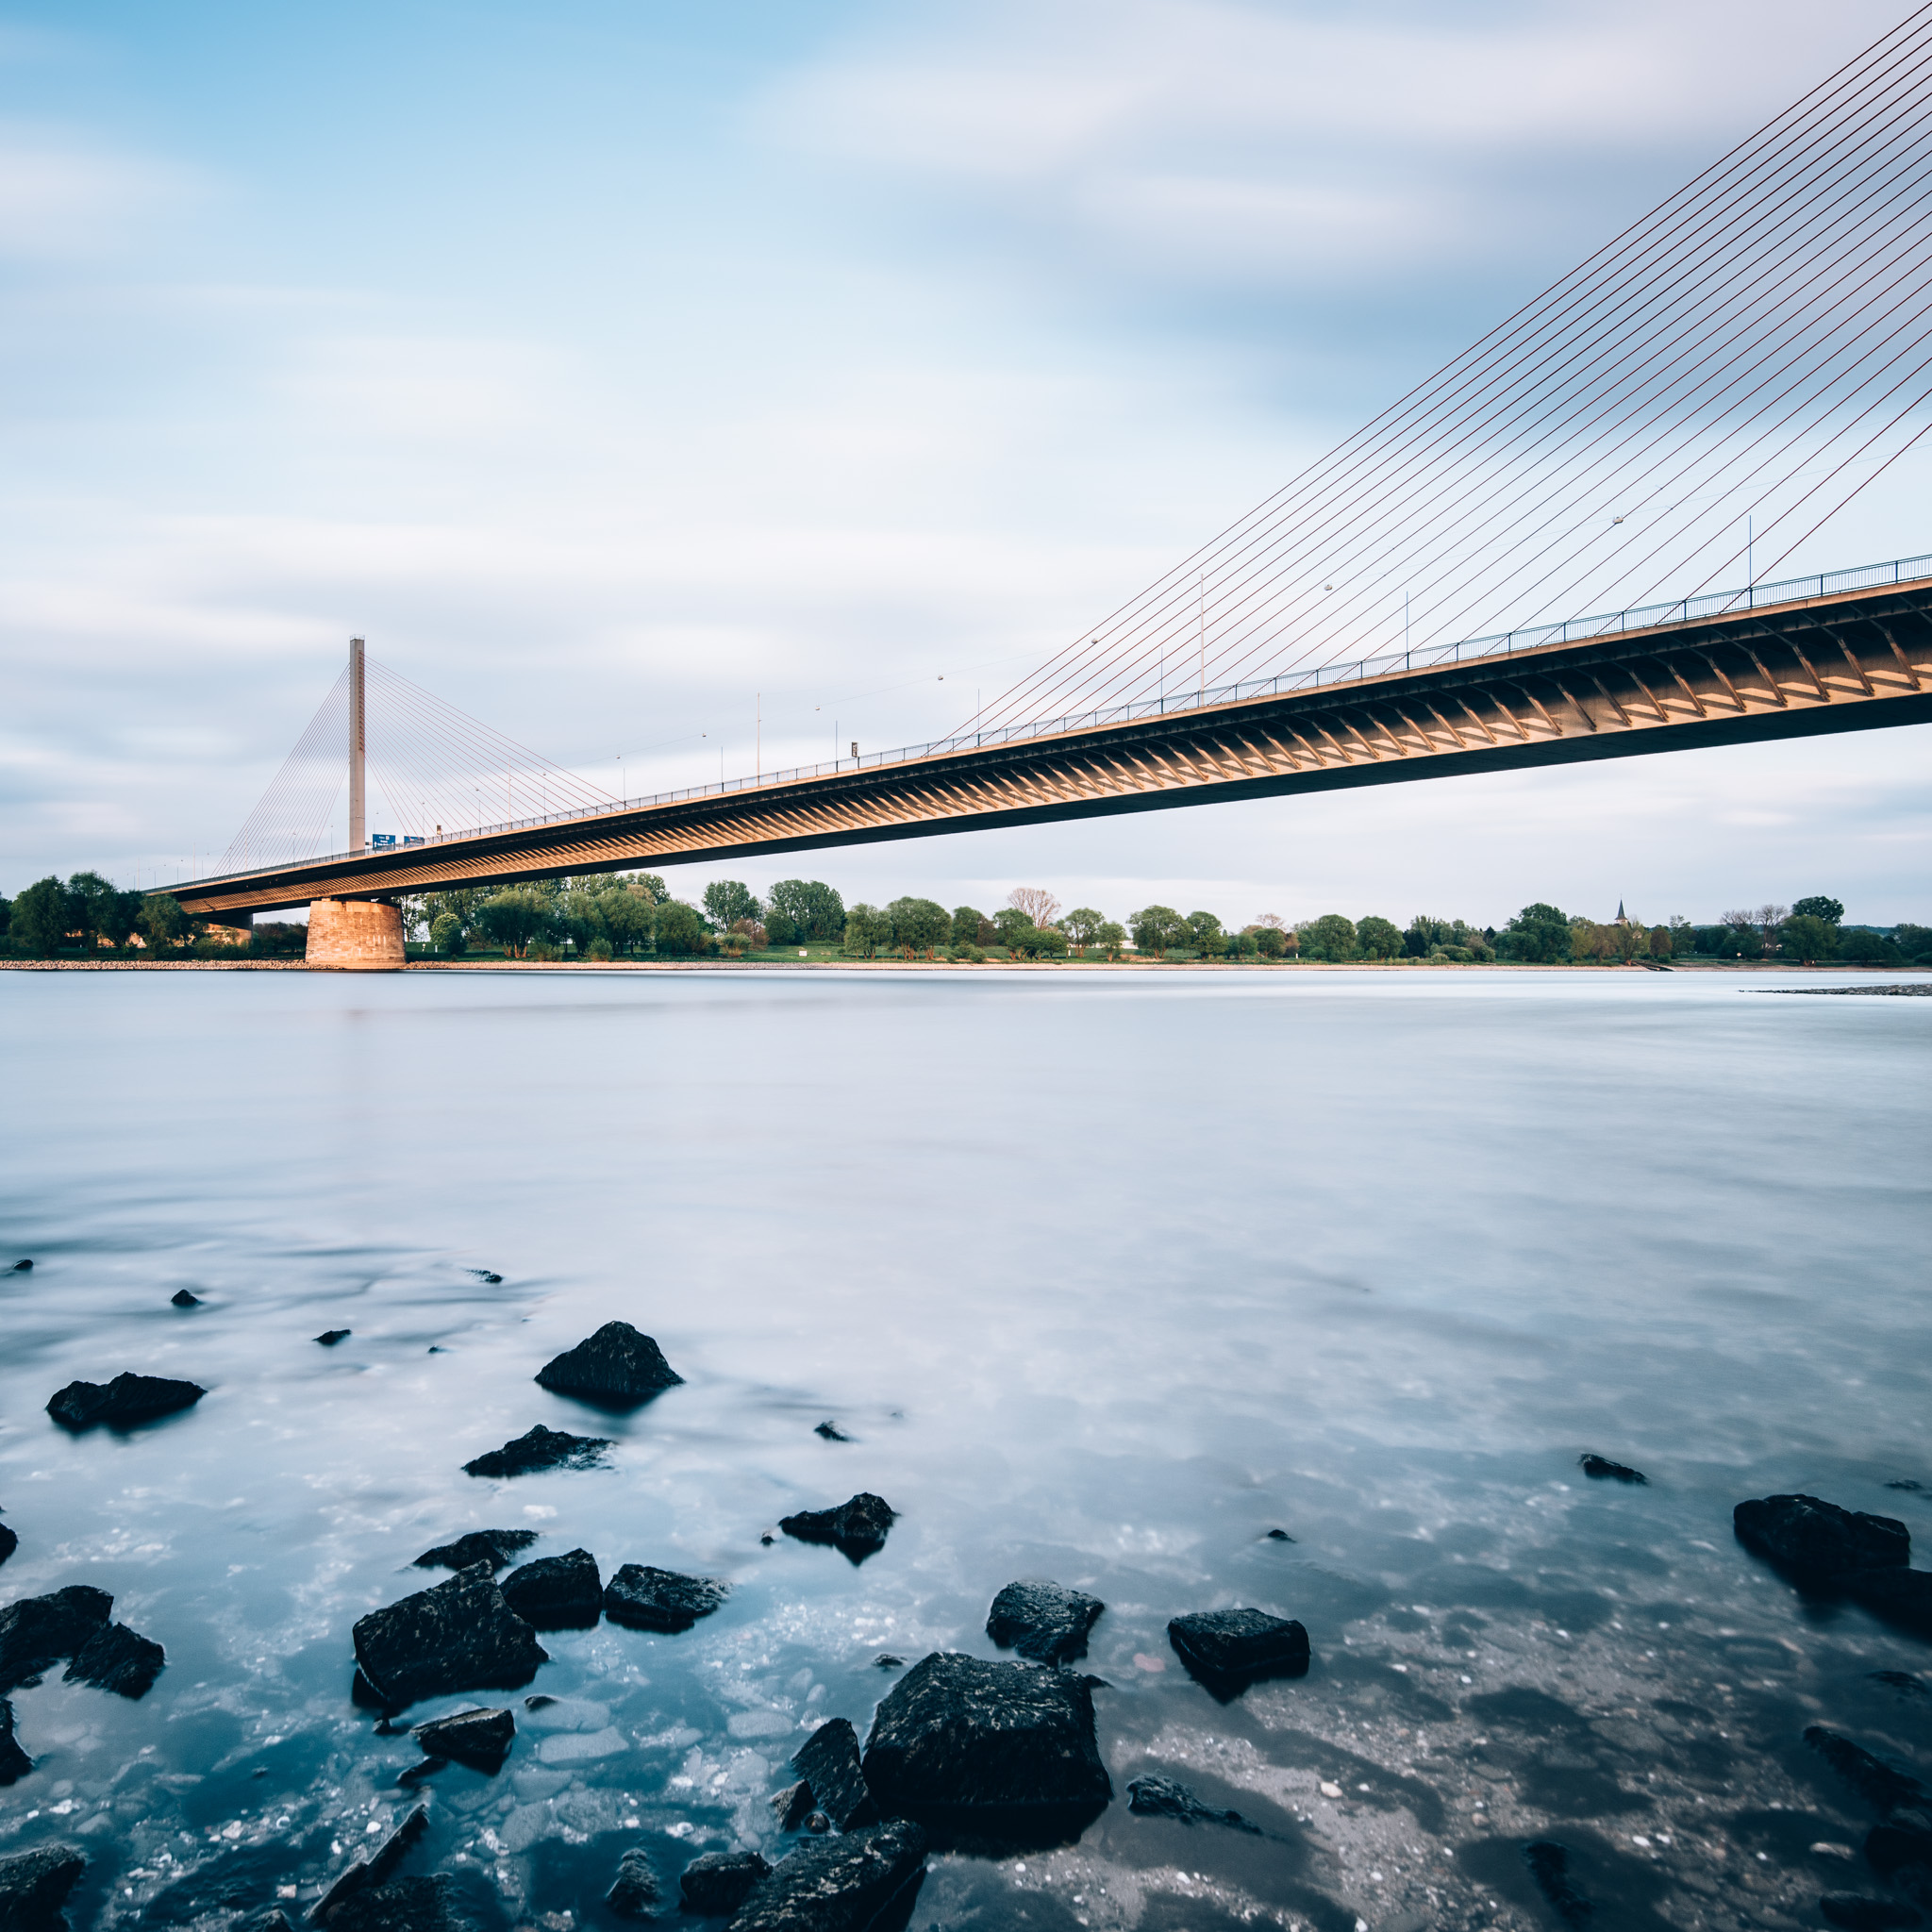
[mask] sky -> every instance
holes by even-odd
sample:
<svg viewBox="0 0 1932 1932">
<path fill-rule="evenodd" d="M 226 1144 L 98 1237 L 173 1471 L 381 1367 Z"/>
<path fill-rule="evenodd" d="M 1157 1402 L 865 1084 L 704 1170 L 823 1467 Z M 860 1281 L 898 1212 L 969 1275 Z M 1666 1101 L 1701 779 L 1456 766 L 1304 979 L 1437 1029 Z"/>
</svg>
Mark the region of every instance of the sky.
<svg viewBox="0 0 1932 1932">
<path fill-rule="evenodd" d="M 1894 23 L 1897 1 L 1684 0 L 1567 5 L 1316 0 L 929 0 L 929 5 L 341 4 L 325 9 L 62 3 L 0 8 L 0 891 L 90 866 L 127 885 L 181 877 L 225 850 L 338 675 L 352 633 L 387 667 L 612 791 L 644 792 L 765 768 L 935 738 L 1243 512 Z M 1662 920 L 1829 891 L 1858 920 L 1932 919 L 1932 725 L 953 837 L 672 873 L 691 897 L 711 877 L 823 876 L 853 901 L 915 893 L 991 908 L 1023 884 L 1120 916 L 1152 900 L 1244 924 L 1262 912 L 1503 917 L 1529 900 Z M 1819 535 L 1794 571 L 1932 551 L 1932 459 L 1903 463 Z"/>
</svg>

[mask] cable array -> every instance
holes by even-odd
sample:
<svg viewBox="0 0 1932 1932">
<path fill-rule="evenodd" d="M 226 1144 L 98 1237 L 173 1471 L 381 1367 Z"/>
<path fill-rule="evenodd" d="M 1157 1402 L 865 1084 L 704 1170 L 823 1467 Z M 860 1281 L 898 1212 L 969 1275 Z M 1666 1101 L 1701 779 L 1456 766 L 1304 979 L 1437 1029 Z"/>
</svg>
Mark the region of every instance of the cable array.
<svg viewBox="0 0 1932 1932">
<path fill-rule="evenodd" d="M 220 871 L 233 872 L 311 857 L 321 851 L 348 770 L 350 672 L 344 667 L 291 752 L 223 857 Z"/>
<path fill-rule="evenodd" d="M 1932 8 L 1928 4 L 1226 530 L 980 711 L 967 726 L 995 727 L 1214 688 L 1318 663 L 1422 647 L 1652 601 L 1668 583 L 1693 594 L 1717 581 L 1766 581 L 1803 542 L 1924 434 L 1932 369 Z"/>
</svg>

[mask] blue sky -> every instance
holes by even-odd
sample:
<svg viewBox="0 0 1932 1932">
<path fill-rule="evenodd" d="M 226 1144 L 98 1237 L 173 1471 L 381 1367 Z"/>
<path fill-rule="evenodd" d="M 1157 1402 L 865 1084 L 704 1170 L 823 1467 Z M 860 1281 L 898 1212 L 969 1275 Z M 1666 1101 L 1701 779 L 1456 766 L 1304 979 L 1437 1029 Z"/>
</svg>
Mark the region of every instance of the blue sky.
<svg viewBox="0 0 1932 1932">
<path fill-rule="evenodd" d="M 870 748 L 921 741 L 1091 624 L 1891 24 L 1890 6 L 1377 4 L 695 5 L 155 7 L 67 3 L 0 9 L 0 890 L 89 864 L 133 884 L 225 847 L 335 676 L 352 631 L 387 665 L 567 764 L 636 793 L 748 768 L 758 702 L 767 767 L 859 738 Z M 1932 732 L 1901 732 L 941 840 L 735 869 L 756 886 L 800 869 L 861 898 L 914 891 L 992 905 L 1024 882 L 1120 913 L 1154 897 L 1228 917 L 1429 909 L 1495 920 L 1532 896 L 1606 916 L 1620 897 L 1652 918 L 1831 890 L 1860 918 L 1932 917 Z M 1815 567 L 1932 550 L 1925 463 L 1904 465 L 1816 541 Z"/>
</svg>

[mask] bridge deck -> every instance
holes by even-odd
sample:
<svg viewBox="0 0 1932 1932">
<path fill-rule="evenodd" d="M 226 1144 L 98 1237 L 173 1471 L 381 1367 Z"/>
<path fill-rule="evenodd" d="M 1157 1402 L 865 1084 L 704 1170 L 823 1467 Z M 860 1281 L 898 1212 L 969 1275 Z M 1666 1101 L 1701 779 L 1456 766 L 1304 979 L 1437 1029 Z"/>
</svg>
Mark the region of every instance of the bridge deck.
<svg viewBox="0 0 1932 1932">
<path fill-rule="evenodd" d="M 189 912 L 217 918 L 339 898 L 387 897 L 456 886 L 503 885 L 536 876 L 711 860 L 1015 824 L 1932 721 L 1932 582 L 1835 593 L 1590 639 L 1258 696 L 808 775 L 375 853 L 341 856 L 174 887 Z"/>
</svg>

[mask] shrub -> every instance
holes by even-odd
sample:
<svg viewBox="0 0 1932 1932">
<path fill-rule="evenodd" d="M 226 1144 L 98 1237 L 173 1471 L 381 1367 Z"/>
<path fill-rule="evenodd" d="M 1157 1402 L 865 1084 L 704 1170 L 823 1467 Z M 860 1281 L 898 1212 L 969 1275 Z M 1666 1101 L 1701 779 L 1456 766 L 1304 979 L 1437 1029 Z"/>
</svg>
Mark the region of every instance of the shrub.
<svg viewBox="0 0 1932 1932">
<path fill-rule="evenodd" d="M 590 960 L 596 963 L 608 963 L 613 958 L 612 948 L 608 941 L 600 937 L 591 941 L 588 949 L 587 956 Z"/>
</svg>

